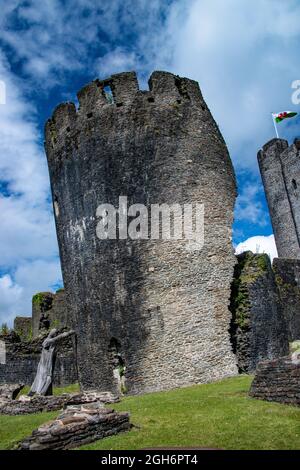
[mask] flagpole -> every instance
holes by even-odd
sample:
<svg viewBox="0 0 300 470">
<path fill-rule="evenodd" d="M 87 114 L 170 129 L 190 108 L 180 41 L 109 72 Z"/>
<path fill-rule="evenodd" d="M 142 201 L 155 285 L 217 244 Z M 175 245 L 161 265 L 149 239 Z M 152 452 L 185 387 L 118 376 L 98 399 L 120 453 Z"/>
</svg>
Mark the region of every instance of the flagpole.
<svg viewBox="0 0 300 470">
<path fill-rule="evenodd" d="M 276 135 L 279 140 L 279 136 L 276 124 L 274 117 L 274 115 L 275 114 L 271 113 L 272 114 L 272 118 L 275 129 Z"/>
</svg>

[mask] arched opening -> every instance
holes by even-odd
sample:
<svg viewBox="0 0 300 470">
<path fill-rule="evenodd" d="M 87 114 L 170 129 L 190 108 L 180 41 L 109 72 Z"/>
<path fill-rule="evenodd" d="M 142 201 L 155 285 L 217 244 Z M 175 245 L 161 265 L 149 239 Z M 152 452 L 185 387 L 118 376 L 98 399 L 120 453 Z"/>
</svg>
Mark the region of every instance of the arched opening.
<svg viewBox="0 0 300 470">
<path fill-rule="evenodd" d="M 109 347 L 109 351 L 111 359 L 113 371 L 113 375 L 117 382 L 120 393 L 125 394 L 127 390 L 125 383 L 125 374 L 126 368 L 124 359 L 121 353 L 121 343 L 117 339 L 113 337 L 110 341 Z"/>
</svg>

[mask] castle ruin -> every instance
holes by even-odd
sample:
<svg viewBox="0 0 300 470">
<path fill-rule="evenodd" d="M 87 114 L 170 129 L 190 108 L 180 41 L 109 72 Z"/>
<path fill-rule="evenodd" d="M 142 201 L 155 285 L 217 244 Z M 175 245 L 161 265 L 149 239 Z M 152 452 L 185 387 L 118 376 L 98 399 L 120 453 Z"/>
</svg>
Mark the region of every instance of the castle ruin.
<svg viewBox="0 0 300 470">
<path fill-rule="evenodd" d="M 300 140 L 296 139 L 293 145 L 289 146 L 287 141 L 282 139 L 274 139 L 265 144 L 258 154 L 258 161 L 265 190 L 275 237 L 279 258 L 300 259 L 300 207 L 299 203 L 300 191 Z"/>
<path fill-rule="evenodd" d="M 236 192 L 235 177 L 225 143 L 203 99 L 197 83 L 165 72 L 154 72 L 149 81 L 149 91 L 139 90 L 135 73 L 124 73 L 90 83 L 78 93 L 79 110 L 71 103 L 60 104 L 46 125 L 46 147 L 65 290 L 39 293 L 33 297 L 32 318 L 17 317 L 12 333 L 1 336 L 0 383 L 31 383 L 35 374 L 42 342 L 51 328 L 76 330 L 76 341 L 67 341 L 60 346 L 54 378 L 56 384 L 69 384 L 79 379 L 81 388 L 115 392 L 141 393 L 212 381 L 241 372 L 253 374 L 261 360 L 275 359 L 288 354 L 290 342 L 300 339 L 300 267 L 297 222 L 300 216 L 297 203 L 299 140 L 289 147 L 286 141 L 275 139 L 265 145 L 258 155 L 280 257 L 271 265 L 267 255 L 246 252 L 234 258 L 231 240 L 231 230 Z M 157 236 L 152 237 L 152 207 L 156 204 L 163 217 L 163 204 L 170 206 L 169 225 L 186 228 L 173 207 L 192 204 L 204 207 L 204 245 L 190 238 L 181 230 L 182 237 L 163 238 L 164 218 Z M 114 210 L 115 239 L 98 237 L 99 223 L 105 220 L 99 206 Z M 150 215 L 142 238 L 142 224 L 146 210 Z M 128 232 L 121 223 L 125 216 L 130 221 Z M 132 221 L 135 227 L 135 237 L 128 236 Z M 126 207 L 120 205 L 121 198 L 126 198 Z M 193 213 L 193 224 L 198 216 Z"/>
<path fill-rule="evenodd" d="M 300 141 L 297 137 L 289 147 L 288 141 L 281 139 L 273 139 L 264 145 L 258 153 L 258 161 L 269 208 L 278 254 L 278 258 L 274 259 L 273 266 L 283 313 L 286 322 L 288 338 L 290 342 L 300 339 Z"/>
<path fill-rule="evenodd" d="M 114 75 L 103 81 L 95 80 L 78 92 L 79 110 L 72 102 L 58 105 L 45 129 L 47 154 L 64 282 L 77 336 L 79 380 L 83 388 L 115 391 L 120 388 L 120 369 L 123 375 L 121 384 L 130 394 L 161 390 L 220 379 L 237 373 L 236 360 L 231 348 L 229 333 L 230 315 L 228 308 L 235 259 L 231 241 L 231 236 L 236 189 L 235 176 L 225 142 L 201 94 L 198 83 L 166 72 L 154 72 L 149 81 L 149 91 L 139 90 L 135 72 Z M 98 239 L 97 234 L 97 206 L 108 203 L 118 209 L 120 196 L 127 196 L 128 205 L 141 204 L 150 211 L 151 204 L 204 204 L 204 247 L 199 251 L 186 239 Z M 113 99 L 107 99 L 107 87 L 111 90 Z"/>
</svg>

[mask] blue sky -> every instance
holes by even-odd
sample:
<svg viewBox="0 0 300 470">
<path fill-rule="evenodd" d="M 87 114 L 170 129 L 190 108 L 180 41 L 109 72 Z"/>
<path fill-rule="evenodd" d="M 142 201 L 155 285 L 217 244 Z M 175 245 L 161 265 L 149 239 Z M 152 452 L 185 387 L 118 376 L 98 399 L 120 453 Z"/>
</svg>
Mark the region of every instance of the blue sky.
<svg viewBox="0 0 300 470">
<path fill-rule="evenodd" d="M 0 205 L 1 215 L 0 248 L 0 322 L 6 321 L 10 323 L 15 315 L 31 315 L 31 296 L 37 291 L 53 289 L 61 285 L 61 275 L 49 188 L 49 180 L 43 146 L 43 125 L 55 106 L 61 101 L 76 100 L 76 92 L 86 83 L 97 77 L 103 78 L 120 71 L 137 70 L 141 88 L 146 88 L 149 75 L 154 69 L 167 70 L 199 81 L 202 92 L 227 142 L 238 178 L 239 194 L 235 212 L 234 243 L 257 247 L 268 252 L 275 252 L 268 212 L 256 160 L 257 150 L 275 135 L 270 113 L 285 110 L 300 110 L 291 101 L 293 80 L 300 79 L 298 62 L 300 31 L 300 5 L 298 0 L 257 0 L 253 3 L 245 0 L 137 0 L 133 1 L 119 0 L 0 0 L 1 11 L 0 26 L 0 80 L 5 81 L 7 93 L 6 105 L 0 105 Z M 279 126 L 280 135 L 291 142 L 300 132 L 299 117 Z"/>
</svg>

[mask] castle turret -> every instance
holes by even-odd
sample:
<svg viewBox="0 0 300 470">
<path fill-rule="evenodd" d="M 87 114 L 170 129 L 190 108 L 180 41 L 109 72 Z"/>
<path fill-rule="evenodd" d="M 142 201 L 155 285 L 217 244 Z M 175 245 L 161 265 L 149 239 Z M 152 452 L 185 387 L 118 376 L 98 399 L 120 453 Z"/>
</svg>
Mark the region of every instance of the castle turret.
<svg viewBox="0 0 300 470">
<path fill-rule="evenodd" d="M 45 127 L 47 154 L 64 282 L 77 333 L 79 377 L 82 387 L 116 391 L 118 387 L 131 393 L 159 390 L 219 379 L 235 374 L 237 370 L 229 339 L 230 314 L 228 308 L 231 283 L 235 261 L 231 241 L 231 236 L 236 189 L 235 176 L 226 145 L 204 101 L 197 82 L 165 72 L 154 72 L 149 81 L 149 91 L 140 91 L 135 73 L 124 73 L 112 76 L 104 81 L 96 80 L 78 92 L 79 110 L 72 102 L 59 105 Z M 187 204 L 204 204 L 204 246 L 183 237 L 175 240 L 149 236 L 153 228 L 152 219 L 148 237 L 144 224 L 143 236 L 129 237 L 121 222 L 128 214 L 128 220 L 135 222 L 132 216 L 137 210 L 144 217 L 153 210 L 152 204 L 177 205 L 177 209 Z M 99 237 L 105 227 L 101 224 L 106 212 L 116 207 L 116 227 L 121 228 L 118 239 Z M 119 207 L 120 197 L 127 198 L 127 206 Z M 113 99 L 107 99 L 107 86 L 111 90 Z M 112 235 L 115 228 L 112 222 Z"/>
<path fill-rule="evenodd" d="M 258 154 L 258 160 L 261 174 L 269 208 L 278 253 L 279 257 L 288 258 L 300 259 L 300 144 L 297 138 L 292 146 L 288 146 L 287 140 L 278 139 L 274 139 L 265 144 Z"/>
</svg>

